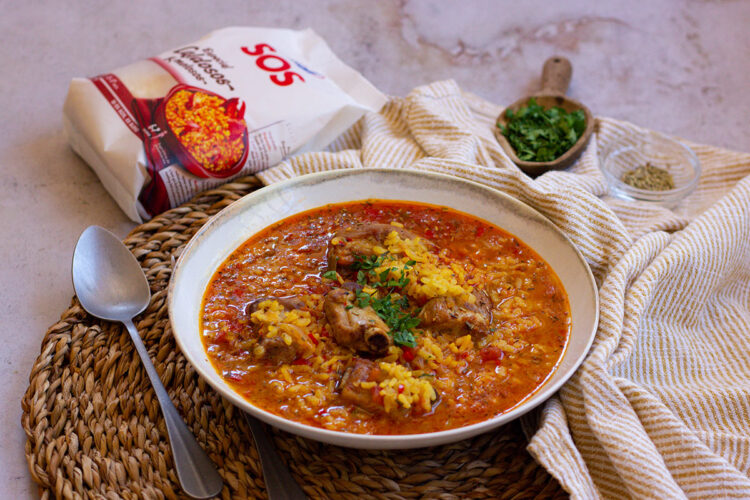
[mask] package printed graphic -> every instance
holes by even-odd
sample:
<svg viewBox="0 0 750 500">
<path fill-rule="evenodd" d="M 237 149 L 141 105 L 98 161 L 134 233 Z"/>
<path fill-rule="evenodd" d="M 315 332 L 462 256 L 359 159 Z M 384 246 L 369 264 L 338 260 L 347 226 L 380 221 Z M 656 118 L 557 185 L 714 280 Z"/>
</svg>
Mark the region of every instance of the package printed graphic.
<svg viewBox="0 0 750 500">
<path fill-rule="evenodd" d="M 70 145 L 95 171 L 108 191 L 131 219 L 139 223 L 183 203 L 199 192 L 218 186 L 234 178 L 263 170 L 294 154 L 322 149 L 368 111 L 377 111 L 387 99 L 361 75 L 339 60 L 321 38 L 311 31 L 234 27 L 215 31 L 198 41 L 96 77 L 72 79 L 64 107 L 64 127 Z"/>
</svg>

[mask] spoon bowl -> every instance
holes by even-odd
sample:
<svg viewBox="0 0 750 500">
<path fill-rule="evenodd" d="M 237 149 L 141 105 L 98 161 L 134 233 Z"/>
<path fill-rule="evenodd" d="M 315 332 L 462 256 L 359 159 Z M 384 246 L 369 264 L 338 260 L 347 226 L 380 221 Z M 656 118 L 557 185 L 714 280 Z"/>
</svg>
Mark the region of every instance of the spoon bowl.
<svg viewBox="0 0 750 500">
<path fill-rule="evenodd" d="M 147 279 L 135 257 L 115 235 L 98 226 L 90 226 L 80 236 L 73 255 L 72 274 L 74 288 L 79 301 L 84 309 L 92 315 L 105 320 L 122 322 L 127 329 L 155 391 L 166 425 L 177 475 L 184 492 L 195 498 L 208 498 L 218 495 L 224 486 L 222 480 L 214 465 L 197 442 L 177 411 L 164 387 L 144 345 L 131 319 L 145 310 L 150 301 L 150 290 Z"/>
<path fill-rule="evenodd" d="M 536 176 L 550 170 L 559 170 L 567 168 L 578 158 L 585 148 L 594 130 L 594 119 L 589 109 L 579 102 L 570 98 L 565 95 L 572 76 L 572 65 L 566 58 L 555 56 L 545 62 L 542 73 L 542 89 L 539 93 L 526 96 L 516 101 L 501 112 L 496 121 L 494 132 L 496 138 L 505 152 L 510 158 L 521 170 L 530 175 Z M 526 105 L 533 97 L 540 106 L 546 109 L 558 106 L 567 112 L 582 110 L 585 116 L 585 129 L 574 145 L 562 155 L 552 161 L 542 162 L 527 161 L 519 159 L 514 149 L 502 133 L 500 127 L 509 124 L 506 115 L 507 109 L 515 112 Z"/>
<path fill-rule="evenodd" d="M 146 278 L 138 262 L 132 254 L 119 240 L 104 229 L 97 226 L 91 226 L 82 233 L 75 248 L 73 259 L 73 280 L 76 293 L 81 304 L 86 311 L 99 318 L 111 321 L 129 320 L 146 309 L 150 300 L 150 289 Z"/>
</svg>

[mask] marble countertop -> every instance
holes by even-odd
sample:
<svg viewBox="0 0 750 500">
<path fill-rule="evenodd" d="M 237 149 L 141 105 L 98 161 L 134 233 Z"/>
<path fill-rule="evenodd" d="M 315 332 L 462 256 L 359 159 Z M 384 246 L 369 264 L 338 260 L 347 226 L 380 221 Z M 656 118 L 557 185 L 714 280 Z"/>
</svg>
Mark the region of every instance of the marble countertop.
<svg viewBox="0 0 750 500">
<path fill-rule="evenodd" d="M 700 142 L 750 152 L 750 140 L 746 118 L 750 103 L 747 81 L 750 71 L 750 3 L 739 1 L 662 0 L 650 2 L 609 1 L 527 2 L 468 0 L 458 5 L 425 0 L 341 1 L 302 2 L 291 0 L 268 2 L 234 0 L 219 3 L 195 0 L 176 1 L 84 2 L 3 4 L 0 52 L 0 106 L 4 118 L 0 125 L 0 192 L 2 276 L 0 374 L 0 427 L 7 433 L 0 451 L 0 498 L 37 498 L 24 457 L 25 436 L 20 424 L 20 402 L 45 331 L 67 307 L 73 293 L 70 277 L 70 260 L 77 237 L 86 226 L 97 223 L 124 237 L 134 226 L 117 207 L 87 165 L 68 148 L 62 135 L 61 108 L 70 78 L 77 76 L 92 76 L 193 40 L 214 29 L 231 25 L 249 25 L 313 29 L 326 39 L 336 53 L 387 94 L 402 95 L 419 84 L 452 77 L 465 89 L 502 105 L 538 88 L 541 64 L 551 55 L 567 56 L 573 63 L 574 73 L 569 95 L 587 104 L 595 115 L 613 117 Z"/>
</svg>

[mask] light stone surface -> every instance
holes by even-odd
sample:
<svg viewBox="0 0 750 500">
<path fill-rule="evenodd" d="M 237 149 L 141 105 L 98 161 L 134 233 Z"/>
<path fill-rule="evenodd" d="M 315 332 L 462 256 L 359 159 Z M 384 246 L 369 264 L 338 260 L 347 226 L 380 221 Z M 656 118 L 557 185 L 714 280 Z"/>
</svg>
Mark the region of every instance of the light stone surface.
<svg viewBox="0 0 750 500">
<path fill-rule="evenodd" d="M 336 53 L 387 94 L 402 95 L 417 85 L 453 77 L 463 88 L 502 105 L 538 88 L 542 61 L 554 54 L 569 57 L 575 69 L 569 95 L 587 104 L 596 115 L 614 117 L 700 142 L 750 152 L 750 137 L 746 123 L 750 102 L 747 80 L 750 75 L 750 2 L 734 1 L 661 0 L 648 2 L 575 0 L 564 2 L 465 0 L 459 3 L 423 0 L 341 1 L 245 1 L 27 2 L 0 1 L 0 69 L 0 111 L 0 218 L 3 237 L 0 241 L 2 297 L 0 301 L 0 428 L 4 433 L 0 453 L 0 498 L 24 499 L 38 497 L 24 458 L 25 437 L 20 424 L 20 402 L 46 329 L 57 320 L 71 299 L 70 261 L 77 236 L 87 225 L 99 224 L 124 237 L 134 226 L 112 201 L 90 169 L 66 145 L 61 130 L 61 109 L 69 80 L 75 76 L 92 76 L 193 40 L 214 29 L 234 25 L 312 28 L 325 38 Z"/>
</svg>

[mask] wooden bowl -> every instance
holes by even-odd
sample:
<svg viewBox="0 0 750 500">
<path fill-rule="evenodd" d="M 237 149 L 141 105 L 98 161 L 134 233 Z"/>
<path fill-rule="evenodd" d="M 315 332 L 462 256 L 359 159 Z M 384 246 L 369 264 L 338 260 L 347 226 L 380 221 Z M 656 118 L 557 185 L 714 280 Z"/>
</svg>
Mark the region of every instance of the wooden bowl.
<svg viewBox="0 0 750 500">
<path fill-rule="evenodd" d="M 567 168 L 578 158 L 585 148 L 594 130 L 594 118 L 588 108 L 579 102 L 564 95 L 568 88 L 572 75 L 572 66 L 566 58 L 556 56 L 549 59 L 545 62 L 542 73 L 542 90 L 538 93 L 524 97 L 516 101 L 501 112 L 497 119 L 494 134 L 501 146 L 509 157 L 521 170 L 530 175 L 536 176 L 550 170 L 559 170 Z M 545 162 L 524 161 L 518 158 L 513 148 L 502 133 L 500 127 L 507 125 L 506 111 L 509 109 L 515 112 L 522 107 L 526 105 L 532 97 L 544 108 L 559 107 L 568 112 L 583 110 L 585 117 L 585 129 L 574 145 L 562 155 L 554 160 Z"/>
</svg>

